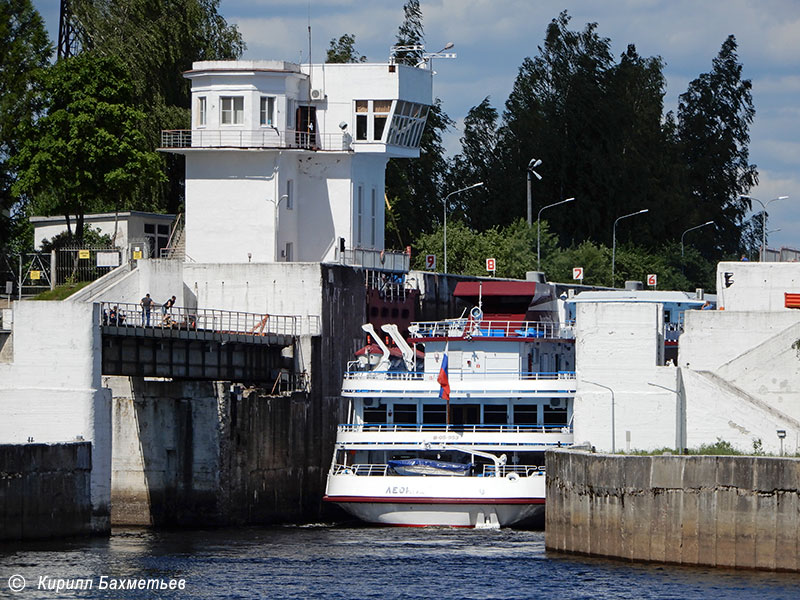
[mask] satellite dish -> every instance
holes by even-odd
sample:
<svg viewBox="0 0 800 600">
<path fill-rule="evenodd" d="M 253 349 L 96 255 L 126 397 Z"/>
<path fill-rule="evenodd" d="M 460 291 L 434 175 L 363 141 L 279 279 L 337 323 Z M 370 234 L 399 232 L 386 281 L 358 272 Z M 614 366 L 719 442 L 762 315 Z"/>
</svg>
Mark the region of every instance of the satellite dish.
<svg viewBox="0 0 800 600">
<path fill-rule="evenodd" d="M 479 322 L 482 320 L 483 316 L 482 310 L 478 307 L 476 306 L 471 309 L 470 314 L 470 315 L 474 321 Z"/>
</svg>

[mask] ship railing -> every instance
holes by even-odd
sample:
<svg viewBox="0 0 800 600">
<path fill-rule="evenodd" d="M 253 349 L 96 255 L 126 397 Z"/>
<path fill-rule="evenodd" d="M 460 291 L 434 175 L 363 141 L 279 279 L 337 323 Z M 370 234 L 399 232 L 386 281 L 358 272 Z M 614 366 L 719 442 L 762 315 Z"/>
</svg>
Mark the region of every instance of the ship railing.
<svg viewBox="0 0 800 600">
<path fill-rule="evenodd" d="M 332 475 L 348 475 L 371 476 L 383 476 L 388 474 L 388 464 L 355 464 L 347 465 L 338 463 L 332 466 Z"/>
<path fill-rule="evenodd" d="M 576 379 L 575 371 L 542 372 L 511 370 L 505 369 L 473 371 L 461 369 L 455 369 L 451 367 L 448 372 L 448 377 L 450 381 L 482 379 L 494 379 L 498 378 L 514 380 L 563 380 L 572 381 Z M 344 376 L 345 380 L 422 380 L 426 377 L 424 372 L 417 371 L 413 372 L 390 370 L 362 370 L 358 361 L 350 361 L 347 366 L 347 371 Z"/>
<path fill-rule="evenodd" d="M 545 467 L 534 465 L 503 465 L 499 467 L 499 473 L 495 470 L 495 465 L 482 465 L 482 470 L 475 469 L 473 472 L 474 476 L 483 477 L 505 477 L 512 473 L 522 477 L 533 477 L 545 475 Z M 348 465 L 336 463 L 331 467 L 331 475 L 385 476 L 390 475 L 390 467 L 386 464 L 352 464 Z"/>
<path fill-rule="evenodd" d="M 545 476 L 545 466 L 510 464 L 499 466 L 499 477 L 505 477 L 512 473 L 525 477 L 540 476 Z M 498 471 L 494 464 L 485 464 L 483 470 L 480 476 L 487 477 L 492 477 L 497 475 Z"/>
<path fill-rule="evenodd" d="M 531 321 L 487 320 L 476 321 L 470 318 L 428 322 L 413 322 L 409 328 L 411 337 L 420 339 L 429 338 L 464 338 L 468 339 L 483 338 L 565 339 L 574 339 L 574 321 L 559 323 Z"/>
<path fill-rule="evenodd" d="M 257 129 L 228 129 L 220 130 L 206 129 L 184 130 L 161 130 L 161 147 L 173 149 L 204 148 L 290 148 L 320 151 L 350 151 L 352 140 L 347 133 L 322 133 L 287 129 L 282 131 L 271 126 Z"/>
<path fill-rule="evenodd" d="M 462 425 L 426 424 L 351 424 L 338 424 L 338 431 L 358 433 L 366 432 L 397 433 L 419 432 L 426 433 L 446 432 L 469 433 L 523 434 L 530 433 L 572 433 L 572 427 L 561 424 L 514 425 L 485 425 L 480 424 Z"/>
</svg>

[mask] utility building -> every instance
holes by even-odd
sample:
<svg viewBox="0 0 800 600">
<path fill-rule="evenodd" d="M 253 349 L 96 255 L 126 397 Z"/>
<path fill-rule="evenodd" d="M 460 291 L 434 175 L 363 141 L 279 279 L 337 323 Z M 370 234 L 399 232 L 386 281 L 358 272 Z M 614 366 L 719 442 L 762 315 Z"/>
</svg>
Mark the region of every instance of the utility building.
<svg viewBox="0 0 800 600">
<path fill-rule="evenodd" d="M 192 130 L 162 131 L 162 149 L 186 156 L 186 203 L 185 250 L 187 259 L 202 263 L 293 262 L 325 262 L 337 260 L 344 249 L 384 250 L 384 198 L 385 168 L 388 158 L 418 158 L 420 140 L 432 99 L 432 70 L 397 64 L 331 64 L 301 65 L 280 61 L 207 61 L 194 63 L 193 69 L 184 74 L 192 83 Z"/>
</svg>

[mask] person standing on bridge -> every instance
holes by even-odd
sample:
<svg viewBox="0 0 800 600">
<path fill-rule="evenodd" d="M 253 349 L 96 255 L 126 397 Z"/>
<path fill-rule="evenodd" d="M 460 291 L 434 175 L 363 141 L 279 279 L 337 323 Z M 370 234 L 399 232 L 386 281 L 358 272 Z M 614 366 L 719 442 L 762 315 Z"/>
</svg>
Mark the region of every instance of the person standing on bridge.
<svg viewBox="0 0 800 600">
<path fill-rule="evenodd" d="M 150 326 L 150 314 L 153 302 L 148 292 L 145 297 L 143 297 L 140 303 L 142 307 L 142 322 L 143 326 Z"/>
<path fill-rule="evenodd" d="M 162 325 L 169 325 L 172 321 L 172 319 L 170 311 L 174 305 L 176 301 L 176 296 L 173 296 L 165 302 L 162 306 Z"/>
</svg>

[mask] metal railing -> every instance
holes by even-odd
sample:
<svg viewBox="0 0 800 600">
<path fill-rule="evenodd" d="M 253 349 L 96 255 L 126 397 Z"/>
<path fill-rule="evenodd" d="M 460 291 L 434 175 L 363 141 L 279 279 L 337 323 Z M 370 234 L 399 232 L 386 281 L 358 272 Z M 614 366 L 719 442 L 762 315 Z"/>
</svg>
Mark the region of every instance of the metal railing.
<svg viewBox="0 0 800 600">
<path fill-rule="evenodd" d="M 383 476 L 396 475 L 391 470 L 387 464 L 356 464 L 348 465 L 337 463 L 331 466 L 331 475 Z M 499 469 L 499 476 L 504 477 L 509 474 L 514 473 L 521 477 L 533 477 L 545 475 L 545 467 L 534 465 L 502 465 Z M 474 473 L 472 476 L 483 477 L 494 477 L 498 475 L 494 465 L 485 464 L 476 476 Z"/>
<path fill-rule="evenodd" d="M 178 149 L 199 148 L 259 148 L 300 149 L 330 151 L 351 151 L 352 138 L 348 134 L 338 133 L 320 133 L 292 130 L 279 130 L 272 127 L 254 130 L 233 128 L 220 130 L 199 129 L 191 130 L 161 130 L 161 147 Z"/>
<path fill-rule="evenodd" d="M 536 425 L 488 425 L 484 424 L 462 425 L 452 425 L 448 426 L 444 424 L 427 425 L 423 424 L 341 424 L 337 426 L 339 432 L 353 433 L 370 432 L 401 433 L 418 432 L 431 433 L 456 431 L 460 433 L 524 434 L 537 433 L 564 433 L 571 432 L 572 428 L 563 424 L 559 425 L 542 424 Z"/>
<path fill-rule="evenodd" d="M 347 265 L 358 266 L 373 270 L 379 271 L 401 273 L 407 273 L 410 268 L 410 254 L 403 252 L 372 249 L 357 248 L 343 251 L 336 249 L 335 260 Z"/>
<path fill-rule="evenodd" d="M 409 332 L 412 338 L 448 337 L 466 338 L 470 339 L 479 338 L 523 338 L 574 339 L 574 322 L 570 321 L 563 324 L 547 322 L 529 321 L 522 321 L 484 320 L 479 322 L 471 319 L 453 319 L 449 320 L 430 322 L 414 322 L 409 328 Z"/>
<path fill-rule="evenodd" d="M 388 474 L 388 464 L 358 464 L 352 465 L 334 464 L 332 467 L 332 474 L 337 475 L 341 474 L 348 475 L 373 476 L 384 476 Z"/>
<path fill-rule="evenodd" d="M 157 303 L 147 312 L 140 304 L 101 302 L 101 325 L 124 327 L 151 327 L 190 331 L 210 331 L 220 333 L 234 333 L 258 335 L 278 334 L 296 336 L 299 330 L 298 323 L 300 316 L 269 315 L 212 309 L 189 308 L 174 306 L 166 311 Z"/>
<path fill-rule="evenodd" d="M 448 380 L 455 381 L 489 379 L 499 379 L 538 381 L 553 381 L 557 380 L 572 381 L 576 380 L 576 375 L 574 371 L 542 372 L 500 369 L 495 370 L 489 369 L 477 371 L 464 370 L 450 367 L 448 371 Z M 350 361 L 347 366 L 347 371 L 344 375 L 344 380 L 401 380 L 412 381 L 425 379 L 426 373 L 418 371 L 411 372 L 407 371 L 381 370 L 362 370 L 359 361 Z"/>
</svg>

